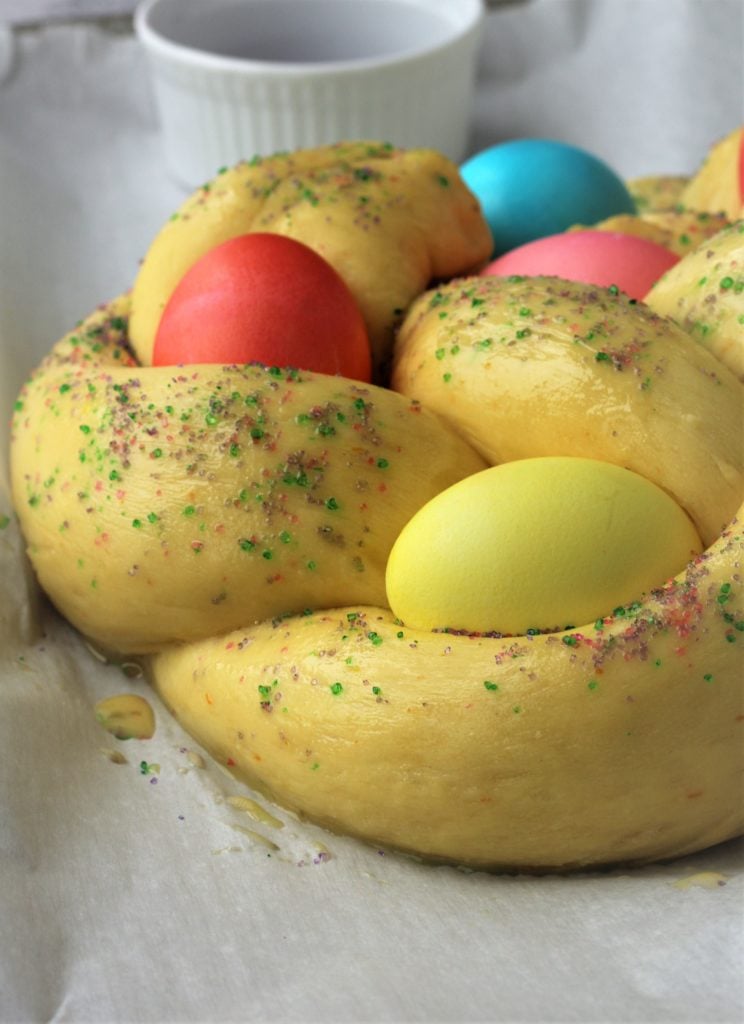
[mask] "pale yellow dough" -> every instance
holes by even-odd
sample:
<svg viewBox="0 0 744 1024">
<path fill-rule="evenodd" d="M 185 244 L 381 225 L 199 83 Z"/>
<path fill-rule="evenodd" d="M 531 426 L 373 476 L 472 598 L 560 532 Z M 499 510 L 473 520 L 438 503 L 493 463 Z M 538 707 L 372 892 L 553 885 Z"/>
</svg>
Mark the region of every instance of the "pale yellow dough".
<svg viewBox="0 0 744 1024">
<path fill-rule="evenodd" d="M 644 604 L 620 609 L 612 617 L 567 633 L 499 640 L 423 632 L 401 627 L 385 609 L 355 606 L 249 629 L 157 655 L 152 664 L 155 687 L 179 720 L 231 769 L 284 805 L 335 829 L 432 858 L 489 868 L 556 869 L 667 858 L 689 853 L 738 834 L 744 826 L 741 792 L 743 708 L 742 703 L 742 537 L 739 523 L 665 590 Z"/>
<path fill-rule="evenodd" d="M 69 621 L 103 647 L 116 651 L 145 652 L 169 643 L 206 637 L 274 616 L 348 602 L 384 603 L 386 557 L 401 528 L 422 504 L 452 483 L 485 467 L 485 462 L 436 415 L 392 391 L 336 377 L 244 367 L 140 368 L 123 347 L 127 297 L 89 317 L 76 331 L 59 342 L 22 391 L 14 419 L 11 460 L 14 500 L 33 565 L 44 589 Z"/>
<path fill-rule="evenodd" d="M 312 247 L 337 270 L 357 300 L 368 328 L 375 366 L 383 367 L 393 346 L 393 332 L 409 302 L 432 281 L 470 271 L 485 263 L 492 250 L 492 239 L 477 202 L 462 181 L 455 164 L 432 150 L 400 150 L 380 143 L 360 142 L 321 147 L 242 163 L 225 171 L 189 198 L 153 241 L 135 282 L 132 295 L 131 340 L 140 362 L 150 364 L 157 326 L 168 299 L 186 270 L 209 249 L 231 238 L 249 232 L 271 232 L 292 237 Z"/>
<path fill-rule="evenodd" d="M 727 226 L 729 222 L 724 214 L 717 214 L 686 209 L 682 207 L 660 210 L 651 210 L 640 215 L 622 214 L 613 216 L 592 226 L 593 229 L 632 235 L 643 238 L 665 248 L 679 256 L 685 256 Z M 586 225 L 576 225 L 570 231 L 585 230 Z"/>
<path fill-rule="evenodd" d="M 148 367 L 161 309 L 180 276 L 207 248 L 245 231 L 272 230 L 309 242 L 340 271 L 363 307 L 379 371 L 390 355 L 394 327 L 430 281 L 474 270 L 491 253 L 487 226 L 453 166 L 436 154 L 358 143 L 243 165 L 221 175 L 187 202 L 152 244 L 133 292 L 130 350 L 127 296 L 96 312 L 56 346 L 20 393 L 14 417 L 11 459 L 14 502 L 41 585 L 73 624 L 106 650 L 147 652 L 153 684 L 187 730 L 223 763 L 278 802 L 329 827 L 433 859 L 489 868 L 553 870 L 674 857 L 729 838 L 744 830 L 741 796 L 744 662 L 742 385 L 725 365 L 669 320 L 606 290 L 552 280 L 462 279 L 419 297 L 410 310 L 397 344 L 393 392 L 334 377 L 252 367 Z M 542 454 L 575 454 L 626 465 L 668 491 L 692 517 L 709 548 L 662 589 L 567 632 L 509 638 L 416 631 L 396 621 L 383 603 L 386 557 L 405 522 L 432 496 L 493 462 Z"/>
<path fill-rule="evenodd" d="M 683 191 L 689 181 L 689 177 L 682 175 L 652 175 L 631 179 L 626 183 L 636 206 L 638 213 L 642 214 L 649 210 L 664 209 L 678 204 Z"/>
<path fill-rule="evenodd" d="M 738 127 L 712 146 L 701 165 L 682 191 L 679 198 L 682 205 L 688 208 L 715 213 L 722 213 L 732 220 L 739 218 L 744 212 L 744 198 L 741 193 L 739 174 L 740 150 L 743 128 Z"/>
<path fill-rule="evenodd" d="M 744 219 L 722 230 L 702 244 L 673 267 L 654 285 L 646 297 L 646 302 L 653 310 L 674 320 L 702 346 L 708 349 L 740 379 L 744 381 Z"/>
<path fill-rule="evenodd" d="M 705 544 L 710 544 L 734 515 L 744 494 L 744 388 L 731 372 L 677 326 L 621 293 L 553 278 L 513 278 L 483 277 L 458 280 L 422 295 L 411 307 L 398 337 L 391 386 L 439 413 L 491 463 L 542 455 L 570 455 L 601 459 L 626 467 L 664 488 L 690 514 Z"/>
</svg>

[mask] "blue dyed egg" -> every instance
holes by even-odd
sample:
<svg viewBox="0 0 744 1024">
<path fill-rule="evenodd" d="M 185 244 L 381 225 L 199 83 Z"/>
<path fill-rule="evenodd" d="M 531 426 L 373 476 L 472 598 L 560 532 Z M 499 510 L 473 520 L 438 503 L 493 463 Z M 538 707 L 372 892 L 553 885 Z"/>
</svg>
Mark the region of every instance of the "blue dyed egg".
<svg viewBox="0 0 744 1024">
<path fill-rule="evenodd" d="M 591 225 L 613 215 L 636 212 L 634 201 L 621 178 L 599 158 L 581 149 L 561 142 L 542 139 L 522 139 L 498 144 L 478 153 L 461 166 L 461 176 L 478 199 L 494 238 L 494 256 L 533 240 L 562 232 L 574 224 Z"/>
</svg>

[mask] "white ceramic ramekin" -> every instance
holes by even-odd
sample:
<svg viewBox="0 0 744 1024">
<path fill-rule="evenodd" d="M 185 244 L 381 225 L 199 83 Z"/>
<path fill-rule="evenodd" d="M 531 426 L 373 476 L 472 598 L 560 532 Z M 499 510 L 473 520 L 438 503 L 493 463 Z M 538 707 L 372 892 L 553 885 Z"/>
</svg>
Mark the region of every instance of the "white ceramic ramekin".
<svg viewBox="0 0 744 1024">
<path fill-rule="evenodd" d="M 144 0 L 135 11 L 135 30 L 148 55 L 163 131 L 166 160 L 172 173 L 181 183 L 193 188 L 214 175 L 220 167 L 258 155 L 354 139 L 373 139 L 401 146 L 435 148 L 459 162 L 466 153 L 478 45 L 483 21 L 483 0 Z"/>
</svg>

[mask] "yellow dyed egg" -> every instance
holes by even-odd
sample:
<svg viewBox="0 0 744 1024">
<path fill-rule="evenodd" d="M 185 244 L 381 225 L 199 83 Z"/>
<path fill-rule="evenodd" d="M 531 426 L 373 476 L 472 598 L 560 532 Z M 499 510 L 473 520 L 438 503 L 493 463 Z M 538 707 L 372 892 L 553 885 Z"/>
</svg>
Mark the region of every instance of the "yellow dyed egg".
<svg viewBox="0 0 744 1024">
<path fill-rule="evenodd" d="M 700 539 L 688 516 L 667 493 L 638 474 L 606 462 L 578 457 L 541 457 L 508 462 L 469 476 L 433 498 L 407 523 L 390 552 L 386 575 L 387 596 L 391 609 L 407 626 L 426 629 L 446 628 L 481 633 L 523 634 L 531 629 L 557 630 L 590 622 L 660 586 L 703 549 Z"/>
</svg>

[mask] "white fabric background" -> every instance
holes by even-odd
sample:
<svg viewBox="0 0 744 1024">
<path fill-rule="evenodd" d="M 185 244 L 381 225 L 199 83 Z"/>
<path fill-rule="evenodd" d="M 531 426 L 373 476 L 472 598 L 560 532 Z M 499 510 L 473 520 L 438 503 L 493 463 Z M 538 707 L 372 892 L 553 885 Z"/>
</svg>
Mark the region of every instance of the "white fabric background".
<svg viewBox="0 0 744 1024">
<path fill-rule="evenodd" d="M 197 769 L 186 753 L 196 748 L 154 701 L 159 725 L 153 740 L 117 745 L 96 723 L 91 706 L 100 696 L 146 687 L 97 662 L 79 639 L 38 600 L 26 578 L 19 537 L 13 524 L 0 531 L 0 1021 L 604 1021 L 735 1022 L 744 1016 L 742 843 L 731 843 L 672 865 L 566 878 L 495 877 L 424 866 L 290 820 L 282 833 L 252 823 L 224 800 L 246 791 L 211 763 Z M 0 90 L 0 515 L 9 513 L 6 452 L 8 409 L 24 376 L 56 339 L 94 306 L 127 288 L 154 232 L 184 196 L 164 175 L 157 123 L 142 55 L 130 33 L 85 23 L 16 32 L 14 63 Z M 472 149 L 513 136 L 546 135 L 591 148 L 625 175 L 692 172 L 711 144 L 742 120 L 742 3 L 734 0 L 535 0 L 490 12 L 473 121 Z M 721 886 L 677 885 L 700 872 L 720 872 Z M 272 852 L 235 826 L 254 827 L 280 846 Z M 100 750 L 119 746 L 129 763 L 113 765 Z M 141 775 L 141 760 L 160 763 L 160 775 Z"/>
</svg>

